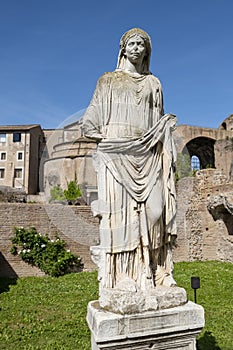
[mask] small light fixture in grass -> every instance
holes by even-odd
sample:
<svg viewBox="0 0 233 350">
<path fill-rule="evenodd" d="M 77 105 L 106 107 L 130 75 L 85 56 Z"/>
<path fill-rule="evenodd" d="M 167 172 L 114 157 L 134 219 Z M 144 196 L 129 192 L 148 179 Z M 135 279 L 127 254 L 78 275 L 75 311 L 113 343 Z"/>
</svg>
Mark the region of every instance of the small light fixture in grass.
<svg viewBox="0 0 233 350">
<path fill-rule="evenodd" d="M 200 277 L 196 276 L 192 276 L 194 277 L 191 277 L 191 286 L 194 290 L 194 301 L 196 304 L 196 290 L 200 288 Z"/>
</svg>

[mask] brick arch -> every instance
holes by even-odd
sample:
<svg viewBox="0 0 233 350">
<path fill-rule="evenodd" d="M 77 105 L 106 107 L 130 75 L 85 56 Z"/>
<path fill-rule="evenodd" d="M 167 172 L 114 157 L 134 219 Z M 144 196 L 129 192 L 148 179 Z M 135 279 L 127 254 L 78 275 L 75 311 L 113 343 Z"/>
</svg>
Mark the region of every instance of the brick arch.
<svg viewBox="0 0 233 350">
<path fill-rule="evenodd" d="M 183 149 L 182 152 L 183 153 L 189 154 L 190 158 L 190 160 L 192 156 L 196 156 L 199 158 L 200 162 L 200 167 L 201 169 L 210 168 L 215 168 L 215 155 L 214 151 L 215 139 L 214 139 L 207 137 L 199 136 L 201 137 L 196 137 L 192 139 L 188 142 L 187 143 Z"/>
<path fill-rule="evenodd" d="M 194 126 L 184 125 L 179 125 L 175 131 L 174 133 L 174 137 L 177 150 L 178 153 L 182 153 L 184 149 L 189 142 L 191 142 L 197 138 L 201 138 L 205 139 L 206 138 L 215 141 L 220 137 L 222 138 L 226 137 L 223 135 L 219 135 L 223 132 L 217 129 L 205 128 L 203 128 Z"/>
</svg>

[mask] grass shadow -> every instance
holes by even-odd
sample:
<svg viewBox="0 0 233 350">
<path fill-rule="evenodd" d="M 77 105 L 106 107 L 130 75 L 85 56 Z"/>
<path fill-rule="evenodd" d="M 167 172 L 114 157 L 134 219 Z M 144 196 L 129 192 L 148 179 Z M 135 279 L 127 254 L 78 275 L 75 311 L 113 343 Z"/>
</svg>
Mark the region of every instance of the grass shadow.
<svg viewBox="0 0 233 350">
<path fill-rule="evenodd" d="M 197 350 L 221 350 L 221 349 L 218 345 L 215 338 L 210 331 L 206 331 L 203 336 L 198 339 L 197 344 Z"/>
<path fill-rule="evenodd" d="M 10 285 L 15 285 L 17 284 L 17 280 L 18 278 L 1 277 L 0 278 L 0 294 L 4 292 L 8 292 L 10 288 L 9 289 Z"/>
<path fill-rule="evenodd" d="M 0 252 L 0 294 L 4 292 L 5 292 L 9 291 L 9 286 L 11 285 L 15 285 L 17 281 L 18 277 L 18 276 L 12 267 L 6 259 L 4 255 Z"/>
</svg>

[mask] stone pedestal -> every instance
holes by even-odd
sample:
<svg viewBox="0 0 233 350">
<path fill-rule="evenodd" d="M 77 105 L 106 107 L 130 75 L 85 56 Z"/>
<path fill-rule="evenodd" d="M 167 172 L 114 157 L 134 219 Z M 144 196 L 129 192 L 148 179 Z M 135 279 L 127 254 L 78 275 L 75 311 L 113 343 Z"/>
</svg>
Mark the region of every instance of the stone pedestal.
<svg viewBox="0 0 233 350">
<path fill-rule="evenodd" d="M 204 309 L 199 305 L 189 302 L 183 305 L 171 308 L 134 314 L 119 314 L 103 310 L 99 305 L 99 301 L 91 301 L 88 306 L 87 321 L 92 334 L 92 350 L 98 350 L 102 349 L 109 350 L 148 350 L 152 349 L 165 350 L 196 350 L 196 337 L 201 331 L 204 325 Z"/>
</svg>

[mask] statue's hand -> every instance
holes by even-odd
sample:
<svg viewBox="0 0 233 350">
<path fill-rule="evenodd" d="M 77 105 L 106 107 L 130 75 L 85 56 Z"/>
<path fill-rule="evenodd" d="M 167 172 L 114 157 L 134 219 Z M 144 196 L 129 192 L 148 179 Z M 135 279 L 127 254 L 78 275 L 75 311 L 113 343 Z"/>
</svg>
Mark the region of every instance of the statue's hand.
<svg viewBox="0 0 233 350">
<path fill-rule="evenodd" d="M 171 113 L 167 113 L 169 114 L 165 114 L 164 116 L 168 116 L 170 120 L 172 123 L 169 124 L 171 124 L 170 126 L 170 130 L 172 131 L 176 130 L 177 119 L 176 115 L 175 115 Z"/>
</svg>

